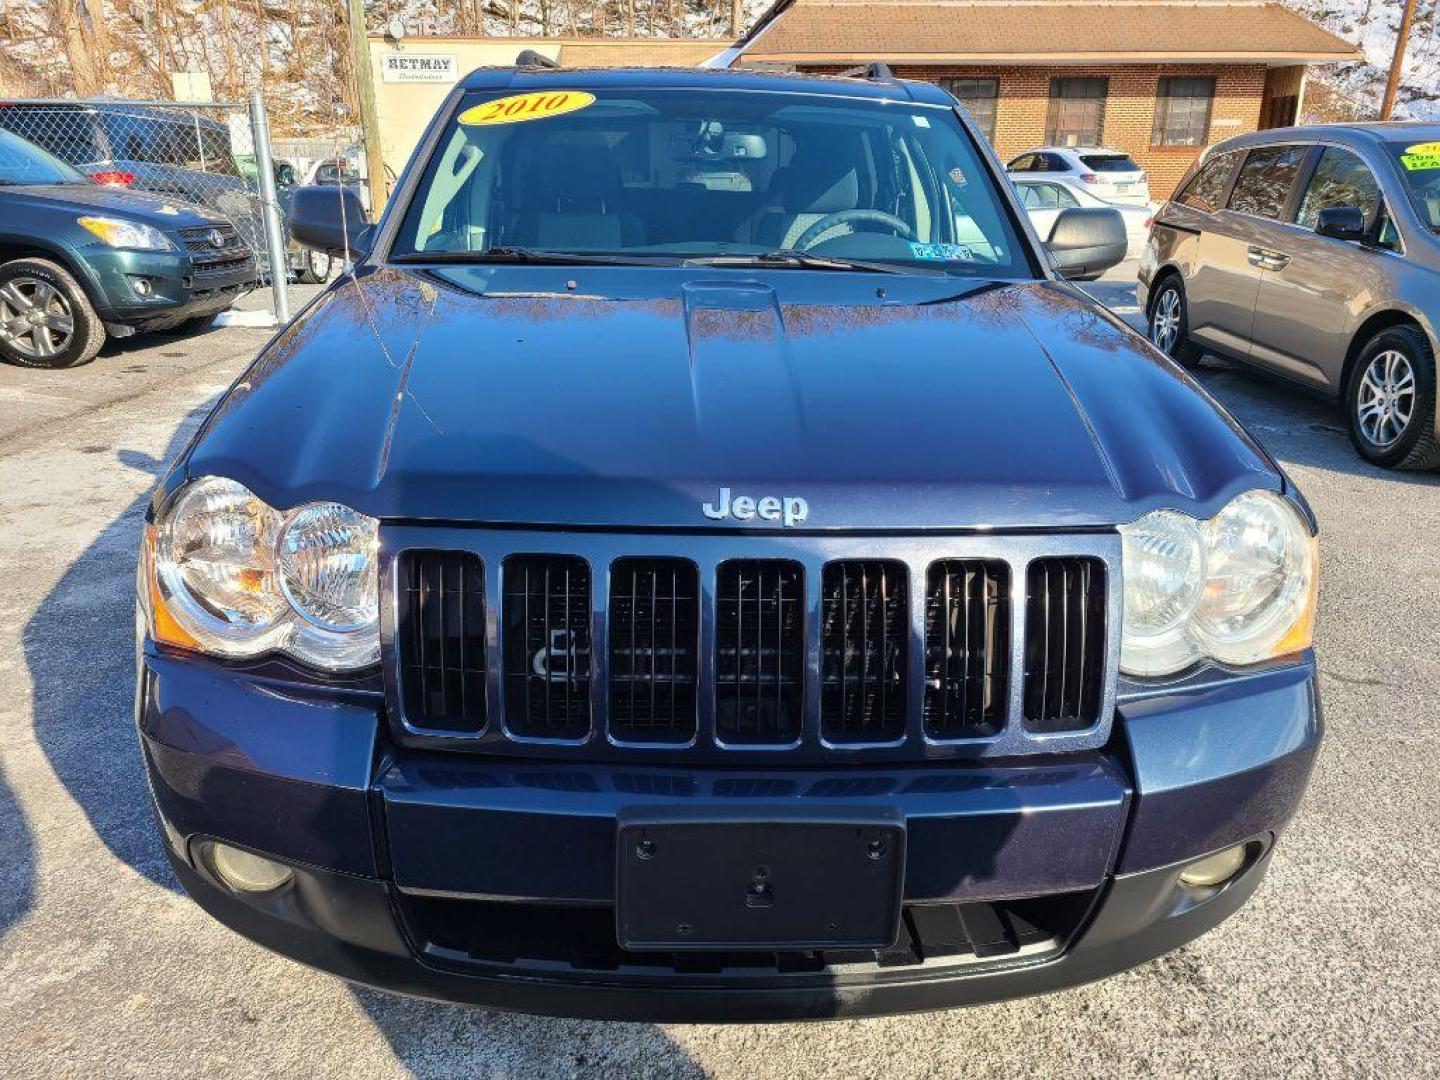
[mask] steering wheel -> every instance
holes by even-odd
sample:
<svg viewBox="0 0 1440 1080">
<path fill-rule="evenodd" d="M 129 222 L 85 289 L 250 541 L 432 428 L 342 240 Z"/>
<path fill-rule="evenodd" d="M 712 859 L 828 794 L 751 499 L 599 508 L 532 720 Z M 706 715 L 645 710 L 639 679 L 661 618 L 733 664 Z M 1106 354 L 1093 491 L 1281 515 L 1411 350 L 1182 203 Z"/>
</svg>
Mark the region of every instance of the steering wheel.
<svg viewBox="0 0 1440 1080">
<path fill-rule="evenodd" d="M 896 216 L 883 211 L 871 209 L 850 209 L 827 214 L 804 230 L 792 245 L 796 250 L 805 251 L 820 236 L 830 229 L 843 224 L 875 223 L 888 227 L 901 239 L 913 239 L 912 227 Z"/>
</svg>

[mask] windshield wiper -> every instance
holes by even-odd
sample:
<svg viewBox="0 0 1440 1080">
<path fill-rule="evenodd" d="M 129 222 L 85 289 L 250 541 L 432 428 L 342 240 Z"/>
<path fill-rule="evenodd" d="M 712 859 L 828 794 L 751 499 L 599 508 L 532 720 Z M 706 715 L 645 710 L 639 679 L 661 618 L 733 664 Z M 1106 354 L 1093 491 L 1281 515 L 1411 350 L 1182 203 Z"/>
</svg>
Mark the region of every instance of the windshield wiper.
<svg viewBox="0 0 1440 1080">
<path fill-rule="evenodd" d="M 393 263 L 479 264 L 495 263 L 504 264 L 531 263 L 557 265 L 592 264 L 619 265 L 674 265 L 674 258 L 646 258 L 634 256 L 538 249 L 516 246 L 499 246 L 480 250 L 452 250 L 420 251 L 395 254 L 389 258 Z"/>
<path fill-rule="evenodd" d="M 930 276 L 947 276 L 946 271 L 940 268 L 907 264 L 829 256 L 819 256 L 795 249 L 782 248 L 759 253 L 689 257 L 682 265 L 719 266 L 750 266 L 793 267 L 807 269 L 895 274 L 918 274 Z"/>
</svg>

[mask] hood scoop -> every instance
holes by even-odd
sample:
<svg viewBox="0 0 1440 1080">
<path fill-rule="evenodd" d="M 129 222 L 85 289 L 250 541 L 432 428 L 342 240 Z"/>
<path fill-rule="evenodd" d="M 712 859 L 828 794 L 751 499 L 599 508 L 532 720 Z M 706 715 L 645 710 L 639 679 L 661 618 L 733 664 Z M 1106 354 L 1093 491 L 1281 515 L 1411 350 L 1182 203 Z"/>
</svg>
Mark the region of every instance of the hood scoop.
<svg viewBox="0 0 1440 1080">
<path fill-rule="evenodd" d="M 772 447 L 777 440 L 799 448 L 806 442 L 806 422 L 798 376 L 779 300 L 772 286 L 759 282 L 700 282 L 686 283 L 681 290 L 696 429 L 703 434 L 720 435 L 762 426 Z"/>
</svg>

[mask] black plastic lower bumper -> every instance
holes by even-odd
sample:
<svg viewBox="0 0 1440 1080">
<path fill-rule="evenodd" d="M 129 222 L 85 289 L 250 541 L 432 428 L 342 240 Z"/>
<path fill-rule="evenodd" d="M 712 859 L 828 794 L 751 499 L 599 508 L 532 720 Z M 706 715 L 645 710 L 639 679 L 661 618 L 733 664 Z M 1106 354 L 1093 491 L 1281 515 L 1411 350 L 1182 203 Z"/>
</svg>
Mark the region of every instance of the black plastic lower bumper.
<svg viewBox="0 0 1440 1080">
<path fill-rule="evenodd" d="M 397 893 L 383 881 L 296 866 L 295 881 L 274 895 L 240 898 L 169 851 L 173 867 L 187 891 L 207 912 L 241 934 L 283 955 L 349 980 L 408 995 L 549 1015 L 648 1022 L 757 1022 L 836 1018 L 951 1008 L 1049 992 L 1106 977 L 1172 951 L 1217 925 L 1245 903 L 1269 868 L 1269 837 L 1257 839 L 1251 865 L 1224 887 L 1198 890 L 1178 883 L 1180 865 L 1113 877 L 1102 887 L 1075 942 L 1048 959 L 994 964 L 946 976 L 923 968 L 901 973 L 880 968 L 861 974 L 806 974 L 760 979 L 724 974 L 639 977 L 553 969 L 457 971 L 428 962 L 403 930 Z"/>
</svg>

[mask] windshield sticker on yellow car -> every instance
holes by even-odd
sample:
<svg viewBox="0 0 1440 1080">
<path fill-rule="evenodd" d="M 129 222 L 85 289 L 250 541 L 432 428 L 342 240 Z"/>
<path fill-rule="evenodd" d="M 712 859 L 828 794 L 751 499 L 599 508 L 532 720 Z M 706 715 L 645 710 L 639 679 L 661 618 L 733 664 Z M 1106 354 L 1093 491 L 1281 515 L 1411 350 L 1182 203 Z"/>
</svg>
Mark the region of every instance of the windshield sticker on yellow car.
<svg viewBox="0 0 1440 1080">
<path fill-rule="evenodd" d="M 548 118 L 584 109 L 594 103 L 596 99 L 592 93 L 576 91 L 540 91 L 499 98 L 467 109 L 458 118 L 459 124 L 467 126 L 482 126 L 508 124 Z"/>
<path fill-rule="evenodd" d="M 1404 168 L 1410 171 L 1424 171 L 1440 169 L 1440 141 L 1413 145 L 1406 148 L 1400 159 Z"/>
</svg>

